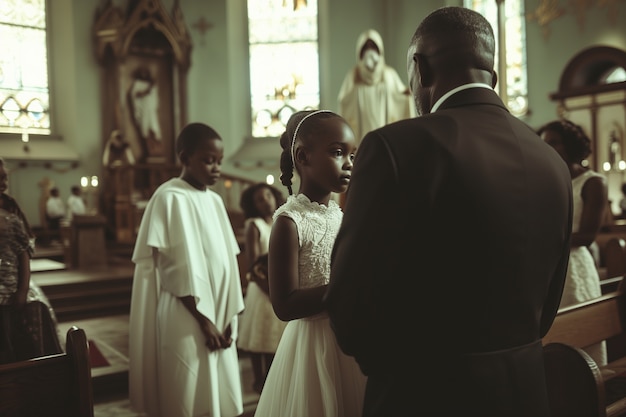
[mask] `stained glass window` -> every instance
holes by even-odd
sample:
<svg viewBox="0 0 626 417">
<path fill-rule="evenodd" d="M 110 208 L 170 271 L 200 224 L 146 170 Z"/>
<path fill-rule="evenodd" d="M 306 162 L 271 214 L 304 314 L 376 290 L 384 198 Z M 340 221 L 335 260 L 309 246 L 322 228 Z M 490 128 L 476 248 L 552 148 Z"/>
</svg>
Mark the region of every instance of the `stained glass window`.
<svg viewBox="0 0 626 417">
<path fill-rule="evenodd" d="M 505 28 L 498 27 L 498 5 L 496 0 L 464 0 L 464 6 L 480 13 L 490 22 L 493 28 L 496 40 L 496 58 L 495 69 L 499 68 L 500 49 L 499 40 L 499 30 L 505 29 L 506 74 L 498 74 L 499 77 L 506 77 L 506 94 L 501 93 L 511 113 L 517 116 L 525 115 L 528 110 L 528 100 L 526 54 L 526 40 L 525 27 L 524 0 L 505 0 L 501 2 L 504 8 Z M 500 90 L 497 84 L 496 91 Z"/>
<path fill-rule="evenodd" d="M 319 107 L 319 73 L 317 11 L 317 0 L 248 0 L 247 5 L 248 13 L 251 99 L 252 115 L 252 137 L 273 137 L 282 134 L 289 116 L 296 111 Z"/>
<path fill-rule="evenodd" d="M 10 132 L 19 133 L 27 129 L 30 133 L 50 134 L 47 50 L 46 37 L 46 9 L 45 0 L 1 0 L 0 5 L 0 39 L 12 41 L 0 41 L 0 132 Z"/>
<path fill-rule="evenodd" d="M 602 80 L 601 78 L 601 82 L 608 84 L 621 82 L 626 81 L 626 71 L 624 68 L 618 67 L 616 68 L 612 68 L 612 69 L 608 71 L 606 77 Z"/>
</svg>

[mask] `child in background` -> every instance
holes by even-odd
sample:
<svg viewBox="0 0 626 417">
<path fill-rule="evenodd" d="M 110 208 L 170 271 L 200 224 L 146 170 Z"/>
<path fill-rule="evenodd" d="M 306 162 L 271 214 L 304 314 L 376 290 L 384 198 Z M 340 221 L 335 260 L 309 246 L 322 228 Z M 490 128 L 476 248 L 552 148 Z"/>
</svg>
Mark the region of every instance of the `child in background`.
<svg viewBox="0 0 626 417">
<path fill-rule="evenodd" d="M 71 194 L 68 198 L 67 202 L 68 214 L 67 219 L 71 221 L 74 215 L 83 215 L 86 213 L 86 209 L 84 201 L 81 194 L 81 188 L 75 185 L 71 187 Z"/>
<path fill-rule="evenodd" d="M 65 205 L 62 199 L 61 199 L 59 190 L 56 186 L 50 189 L 50 194 L 46 203 L 46 210 L 47 216 L 49 221 L 50 229 L 56 231 L 60 229 L 60 221 L 64 218 L 66 214 Z"/>
<path fill-rule="evenodd" d="M 567 274 L 559 308 L 562 308 L 598 297 L 602 295 L 598 270 L 589 246 L 594 243 L 603 221 L 608 201 L 608 188 L 606 176 L 582 165 L 582 161 L 591 154 L 591 141 L 581 127 L 568 120 L 554 120 L 539 128 L 538 133 L 545 142 L 554 148 L 568 166 L 572 179 L 573 205 L 573 217 L 570 253 Z M 606 343 L 602 342 L 584 349 L 595 361 L 600 366 L 605 365 L 607 361 Z"/>
<path fill-rule="evenodd" d="M 176 140 L 176 152 L 182 164 L 180 177 L 170 179 L 157 188 L 148 203 L 140 226 L 132 258 L 135 268 L 131 301 L 129 336 L 129 391 L 131 404 L 138 412 L 145 413 L 150 417 L 237 416 L 244 412 L 239 365 L 236 345 L 238 316 L 244 306 L 237 257 L 239 247 L 222 199 L 217 193 L 208 188 L 219 180 L 224 150 L 222 139 L 214 129 L 202 123 L 192 123 L 183 128 Z"/>
<path fill-rule="evenodd" d="M 361 417 L 366 380 L 354 359 L 344 354 L 338 346 L 322 304 L 330 273 L 330 255 L 342 217 L 341 207 L 331 198 L 331 192 L 344 193 L 348 187 L 356 145 L 354 134 L 344 118 L 330 111 L 300 111 L 292 115 L 280 140 L 282 151 L 280 162 L 282 183 L 287 186 L 290 194 L 286 203 L 276 210 L 270 238 L 269 253 L 269 277 L 270 295 L 274 310 L 280 319 L 288 321 L 256 409 L 255 417 Z M 292 180 L 294 168 L 301 178 L 299 193 L 292 196 Z"/>
<path fill-rule="evenodd" d="M 257 273 L 253 271 L 247 274 L 249 280 L 245 297 L 245 308 L 240 318 L 240 330 L 237 344 L 239 349 L 249 352 L 254 378 L 253 389 L 260 394 L 286 323 L 280 320 L 274 312 L 269 296 L 269 289 L 267 279 L 263 279 L 263 273 Z M 284 203 L 284 198 L 278 189 L 266 183 L 257 183 L 246 188 L 241 195 L 240 204 L 246 219 L 244 227 L 246 260 L 251 270 L 258 261 L 260 257 L 268 253 L 270 232 L 273 222 L 273 215 L 277 207 Z"/>
</svg>

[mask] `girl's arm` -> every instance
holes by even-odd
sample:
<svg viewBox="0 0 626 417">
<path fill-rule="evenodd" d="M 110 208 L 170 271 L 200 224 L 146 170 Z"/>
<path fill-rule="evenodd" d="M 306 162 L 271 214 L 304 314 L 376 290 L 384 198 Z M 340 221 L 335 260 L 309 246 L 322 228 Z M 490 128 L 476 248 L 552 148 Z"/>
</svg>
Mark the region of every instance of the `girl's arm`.
<svg viewBox="0 0 626 417">
<path fill-rule="evenodd" d="M 254 222 L 250 221 L 246 223 L 245 238 L 245 252 L 249 272 L 252 269 L 262 252 L 260 242 L 260 232 Z M 247 277 L 250 281 L 254 282 L 265 292 L 269 295 L 269 288 L 267 279 L 256 279 L 256 275 L 248 272 Z"/>
<path fill-rule="evenodd" d="M 299 246 L 297 229 L 293 220 L 285 216 L 278 216 L 274 223 L 270 237 L 269 250 L 269 279 L 270 297 L 276 315 L 283 321 L 288 321 L 314 315 L 323 311 L 322 301 L 327 285 L 312 288 L 299 289 L 298 260 Z"/>
<path fill-rule="evenodd" d="M 252 266 L 261 253 L 260 242 L 260 233 L 258 229 L 253 221 L 246 222 L 245 239 L 245 249 L 247 264 L 248 266 Z"/>
<path fill-rule="evenodd" d="M 595 239 L 600 228 L 607 208 L 608 196 L 607 185 L 605 179 L 600 177 L 594 177 L 587 180 L 582 189 L 581 194 L 583 201 L 583 209 L 581 215 L 578 231 L 572 234 L 571 243 L 571 247 L 587 246 L 591 245 Z"/>
</svg>

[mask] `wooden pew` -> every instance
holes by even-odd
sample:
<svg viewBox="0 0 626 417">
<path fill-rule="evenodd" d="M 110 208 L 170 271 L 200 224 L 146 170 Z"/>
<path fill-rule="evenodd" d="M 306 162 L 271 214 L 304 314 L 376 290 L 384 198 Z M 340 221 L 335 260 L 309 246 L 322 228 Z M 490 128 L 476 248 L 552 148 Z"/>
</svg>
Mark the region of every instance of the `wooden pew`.
<svg viewBox="0 0 626 417">
<path fill-rule="evenodd" d="M 626 317 L 626 297 L 625 286 L 623 279 L 619 284 L 617 290 L 605 294 L 598 298 L 564 308 L 559 311 L 551 328 L 543 340 L 544 347 L 552 343 L 559 343 L 582 349 L 603 341 L 607 341 L 608 364 L 599 367 L 602 378 L 602 383 L 606 386 L 616 376 L 623 376 L 626 371 L 626 350 L 615 348 L 626 333 L 624 325 Z M 606 405 L 606 417 L 618 417 L 626 412 L 626 397 Z M 589 357 L 593 366 L 597 366 Z M 618 342 L 615 346 L 612 342 Z"/>
<path fill-rule="evenodd" d="M 546 375 L 546 381 L 552 417 L 606 417 L 606 400 L 604 383 L 599 369 L 591 357 L 581 349 L 560 343 L 550 343 L 544 346 L 544 363 Z"/>
<path fill-rule="evenodd" d="M 606 274 L 606 278 L 611 278 L 626 275 L 626 242 L 623 238 L 613 237 L 606 242 L 604 248 L 604 257 Z"/>
<path fill-rule="evenodd" d="M 87 339 L 84 330 L 73 326 L 68 330 L 66 338 L 66 352 L 3 365 L 0 366 L 0 416 L 5 417 L 94 417 L 94 410 L 90 363 Z"/>
</svg>

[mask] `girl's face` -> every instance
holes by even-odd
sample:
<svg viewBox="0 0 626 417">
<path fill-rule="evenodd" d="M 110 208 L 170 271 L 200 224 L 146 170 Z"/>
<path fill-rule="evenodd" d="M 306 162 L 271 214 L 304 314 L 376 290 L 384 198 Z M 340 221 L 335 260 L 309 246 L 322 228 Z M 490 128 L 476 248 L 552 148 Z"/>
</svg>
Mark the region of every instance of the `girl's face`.
<svg viewBox="0 0 626 417">
<path fill-rule="evenodd" d="M 198 146 L 194 152 L 187 156 L 184 161 L 185 171 L 183 178 L 193 186 L 199 189 L 204 189 L 208 186 L 214 185 L 221 176 L 221 166 L 224 153 L 223 144 L 222 140 L 218 138 L 205 139 Z"/>
<path fill-rule="evenodd" d="M 263 218 L 264 217 L 271 216 L 276 209 L 276 200 L 274 195 L 271 190 L 266 187 L 263 187 L 256 190 L 253 197 L 255 206 Z"/>
<path fill-rule="evenodd" d="M 326 134 L 320 137 L 312 138 L 310 146 L 305 147 L 309 149 L 307 153 L 307 162 L 304 167 L 306 176 L 310 179 L 309 183 L 321 192 L 331 192 L 342 193 L 346 191 L 350 181 L 354 155 L 356 151 L 356 141 L 353 131 L 345 121 L 339 118 L 332 118 L 322 121 L 327 124 Z"/>
</svg>

